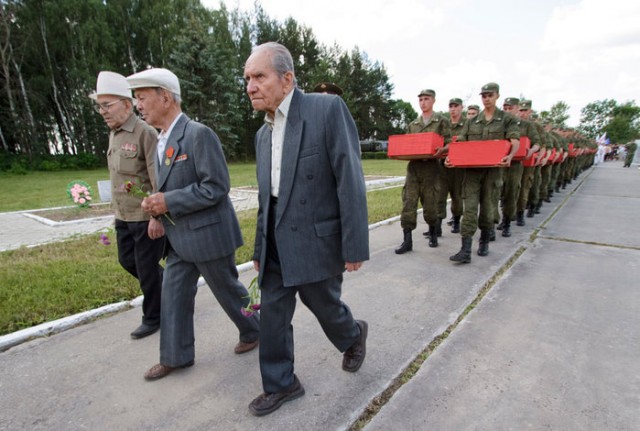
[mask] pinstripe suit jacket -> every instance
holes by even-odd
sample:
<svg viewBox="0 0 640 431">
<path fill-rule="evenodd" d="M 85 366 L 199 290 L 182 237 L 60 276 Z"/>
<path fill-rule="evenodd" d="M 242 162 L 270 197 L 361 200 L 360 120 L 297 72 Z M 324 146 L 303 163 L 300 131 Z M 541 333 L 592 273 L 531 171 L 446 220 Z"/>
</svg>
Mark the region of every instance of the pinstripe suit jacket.
<svg viewBox="0 0 640 431">
<path fill-rule="evenodd" d="M 234 209 L 229 197 L 230 185 L 229 174 L 219 138 L 210 128 L 192 120 L 182 113 L 169 137 L 161 163 L 156 164 L 158 172 L 158 190 L 164 193 L 165 201 L 175 226 L 162 217 L 167 239 L 171 246 L 181 259 L 191 262 L 203 262 L 230 255 L 243 243 L 241 233 Z"/>
<path fill-rule="evenodd" d="M 289 286 L 316 282 L 342 273 L 346 262 L 361 262 L 369 259 L 366 191 L 360 158 L 359 139 L 355 124 L 344 101 L 339 97 L 330 95 L 304 94 L 295 88 L 290 105 L 285 129 L 278 203 L 275 224 L 275 234 L 284 285 Z M 255 245 L 253 259 L 260 261 L 261 278 L 265 267 L 271 175 L 271 129 L 265 124 L 256 135 L 257 176 L 259 187 L 259 207 Z"/>
</svg>

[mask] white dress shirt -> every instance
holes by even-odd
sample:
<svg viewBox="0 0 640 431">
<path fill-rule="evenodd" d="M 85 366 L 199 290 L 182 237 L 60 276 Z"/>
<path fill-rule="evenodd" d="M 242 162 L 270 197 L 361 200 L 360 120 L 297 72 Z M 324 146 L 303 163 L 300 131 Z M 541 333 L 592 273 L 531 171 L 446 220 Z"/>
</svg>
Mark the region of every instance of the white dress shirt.
<svg viewBox="0 0 640 431">
<path fill-rule="evenodd" d="M 265 121 L 272 129 L 271 166 L 271 195 L 277 198 L 279 194 L 280 177 L 282 161 L 283 147 L 288 112 L 294 90 L 291 90 L 287 96 L 283 100 L 275 112 L 274 118 L 268 114 L 265 117 Z"/>
<path fill-rule="evenodd" d="M 158 136 L 157 154 L 160 163 L 164 162 L 163 161 L 164 153 L 166 145 L 168 141 L 168 137 L 169 137 L 175 125 L 180 117 L 181 117 L 182 113 L 179 113 L 176 117 L 167 130 L 167 131 L 162 130 Z"/>
</svg>

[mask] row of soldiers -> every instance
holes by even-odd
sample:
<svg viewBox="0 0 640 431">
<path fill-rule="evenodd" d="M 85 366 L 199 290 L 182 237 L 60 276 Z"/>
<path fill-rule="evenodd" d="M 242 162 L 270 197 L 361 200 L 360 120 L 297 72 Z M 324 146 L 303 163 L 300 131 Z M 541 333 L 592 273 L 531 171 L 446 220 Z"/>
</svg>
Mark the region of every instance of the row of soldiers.
<svg viewBox="0 0 640 431">
<path fill-rule="evenodd" d="M 403 241 L 394 253 L 403 254 L 413 249 L 412 231 L 416 228 L 418 203 L 423 206 L 423 216 L 430 229 L 424 233 L 430 247 L 438 247 L 438 238 L 442 236 L 442 223 L 447 214 L 446 203 L 450 195 L 452 218 L 448 221 L 452 233 L 460 233 L 462 238 L 461 250 L 449 259 L 455 262 L 467 263 L 471 261 L 472 238 L 479 227 L 480 233 L 477 255 L 486 256 L 489 252 L 489 243 L 496 238 L 496 224 L 503 237 L 511 237 L 511 224 L 514 220 L 518 226 L 525 226 L 525 219 L 539 213 L 544 202 L 550 202 L 554 194 L 565 188 L 585 169 L 593 164 L 593 154 L 597 145 L 574 131 L 555 129 L 549 124 L 543 126 L 532 110 L 532 101 L 509 97 L 504 100 L 503 109 L 496 107 L 500 96 L 498 83 L 488 83 L 482 87 L 480 94 L 484 110 L 475 105 L 468 106 L 466 117 L 462 115 L 464 107 L 461 98 L 452 98 L 449 102 L 449 118 L 432 110 L 437 96 L 433 89 L 422 90 L 418 95 L 421 114 L 408 125 L 407 133 L 435 132 L 444 138 L 444 146 L 437 149 L 433 157 L 409 160 L 402 196 L 401 226 L 403 230 Z M 458 168 L 452 166 L 447 156 L 450 142 L 494 140 L 510 140 L 511 148 L 496 167 Z M 531 143 L 524 160 L 533 161 L 525 166 L 521 160 L 512 160 L 518 150 L 521 137 L 527 137 Z"/>
</svg>

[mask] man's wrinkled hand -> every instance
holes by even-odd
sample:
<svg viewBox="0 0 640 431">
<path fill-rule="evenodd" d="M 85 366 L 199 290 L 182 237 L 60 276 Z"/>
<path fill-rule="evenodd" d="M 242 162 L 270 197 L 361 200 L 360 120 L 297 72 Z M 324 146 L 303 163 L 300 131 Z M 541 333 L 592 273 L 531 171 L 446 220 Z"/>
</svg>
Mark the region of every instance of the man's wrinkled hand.
<svg viewBox="0 0 640 431">
<path fill-rule="evenodd" d="M 144 211 L 152 216 L 157 217 L 164 214 L 168 212 L 168 209 L 164 197 L 164 193 L 155 193 L 143 199 L 141 206 Z"/>
<path fill-rule="evenodd" d="M 165 235 L 164 225 L 163 225 L 161 221 L 154 218 L 153 218 L 149 221 L 148 230 L 148 234 L 149 238 L 153 239 L 157 239 L 160 238 Z"/>
</svg>

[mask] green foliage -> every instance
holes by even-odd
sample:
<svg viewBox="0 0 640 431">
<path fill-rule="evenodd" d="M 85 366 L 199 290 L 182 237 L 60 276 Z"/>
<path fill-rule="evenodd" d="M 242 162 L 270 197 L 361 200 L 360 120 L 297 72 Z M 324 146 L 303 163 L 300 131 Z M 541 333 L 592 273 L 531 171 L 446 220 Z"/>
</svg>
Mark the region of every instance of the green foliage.
<svg viewBox="0 0 640 431">
<path fill-rule="evenodd" d="M 594 139 L 606 133 L 612 143 L 618 143 L 622 144 L 640 137 L 640 107 L 636 106 L 633 101 L 620 104 L 614 100 L 610 99 L 603 100 L 590 103 L 581 110 L 581 120 L 578 130 L 588 137 Z"/>
<path fill-rule="evenodd" d="M 345 99 L 356 121 L 361 138 L 383 139 L 401 129 L 406 122 L 407 108 L 389 99 L 393 89 L 383 64 L 371 60 L 357 48 L 347 52 L 336 45 L 327 47 L 319 43 L 311 28 L 301 25 L 292 18 L 279 22 L 269 17 L 258 3 L 252 13 L 229 11 L 222 5 L 216 10 L 205 9 L 198 0 L 23 0 L 0 2 L 0 38 L 4 55 L 0 57 L 0 87 L 3 91 L 0 103 L 0 169 L 5 171 L 13 165 L 2 154 L 20 154 L 29 158 L 25 168 L 52 171 L 74 167 L 65 160 L 38 157 L 53 154 L 63 156 L 92 156 L 103 164 L 108 146 L 108 131 L 102 118 L 93 111 L 88 95 L 94 90 L 98 71 L 109 70 L 126 75 L 151 67 L 168 67 L 179 76 L 183 92 L 184 110 L 192 117 L 212 127 L 221 138 L 226 157 L 230 160 L 242 160 L 254 157 L 253 139 L 256 131 L 263 123 L 263 115 L 254 113 L 246 96 L 243 80 L 243 65 L 253 45 L 269 41 L 279 41 L 289 48 L 293 55 L 299 87 L 307 91 L 319 81 L 334 81 L 345 90 Z M 77 163 L 77 168 L 85 169 L 96 165 L 91 161 Z"/>
<path fill-rule="evenodd" d="M 559 101 L 553 105 L 549 111 L 543 111 L 540 113 L 540 117 L 543 124 L 551 124 L 553 128 L 566 129 L 566 121 L 569 117 L 568 112 L 570 108 L 568 104 L 563 101 Z"/>
</svg>

